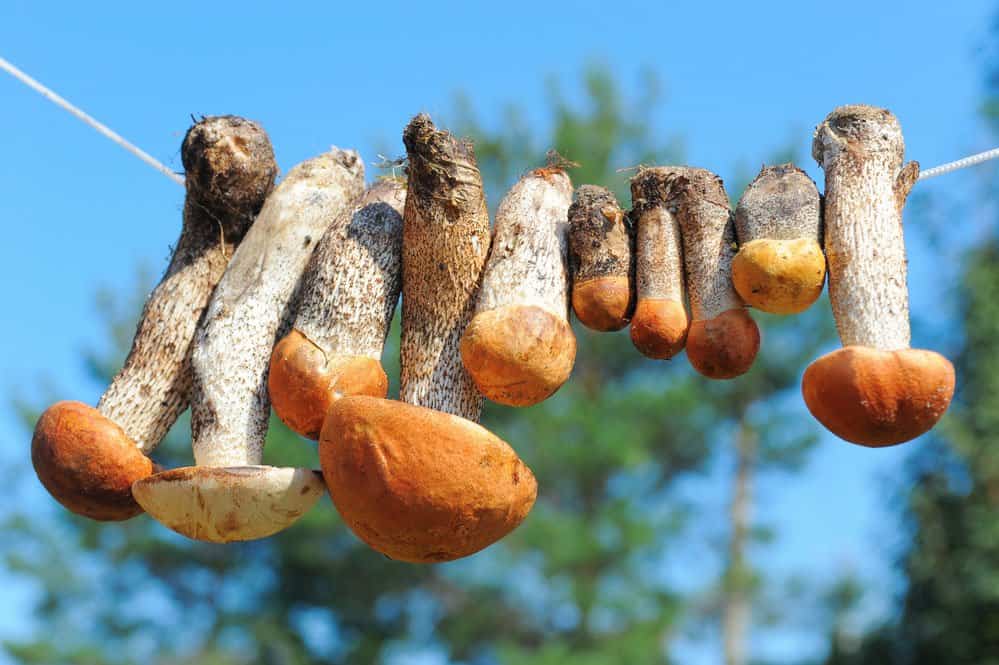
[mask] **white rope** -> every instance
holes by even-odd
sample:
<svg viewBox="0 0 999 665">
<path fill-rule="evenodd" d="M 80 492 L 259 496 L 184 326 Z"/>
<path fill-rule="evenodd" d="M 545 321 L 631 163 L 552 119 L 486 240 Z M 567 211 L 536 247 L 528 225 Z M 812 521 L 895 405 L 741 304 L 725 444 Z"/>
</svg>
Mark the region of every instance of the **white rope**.
<svg viewBox="0 0 999 665">
<path fill-rule="evenodd" d="M 974 155 L 925 170 L 921 170 L 918 179 L 922 180 L 979 164 L 989 160 L 999 158 L 999 147 Z"/>
<path fill-rule="evenodd" d="M 103 135 L 130 152 L 177 183 L 183 185 L 184 178 L 168 168 L 149 154 L 129 142 L 112 130 L 72 104 L 19 69 L 0 56 L 0 69 L 4 70 L 23 83 L 89 125 Z"/>
<path fill-rule="evenodd" d="M 115 132 L 34 79 L 0 56 L 0 68 L 6 71 L 20 81 L 95 129 L 100 133 L 130 152 L 177 183 L 183 185 L 184 178 L 164 165 L 149 154 L 129 142 Z M 925 170 L 921 170 L 917 180 L 923 180 L 982 163 L 999 157 L 999 148 L 993 149 Z"/>
</svg>

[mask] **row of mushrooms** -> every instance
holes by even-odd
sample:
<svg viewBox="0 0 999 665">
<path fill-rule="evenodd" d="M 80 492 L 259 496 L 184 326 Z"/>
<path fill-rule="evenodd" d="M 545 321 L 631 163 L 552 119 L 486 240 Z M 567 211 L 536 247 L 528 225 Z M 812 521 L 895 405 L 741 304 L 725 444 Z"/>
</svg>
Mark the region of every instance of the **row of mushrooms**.
<svg viewBox="0 0 999 665">
<path fill-rule="evenodd" d="M 293 168 L 275 187 L 277 169 L 268 137 L 254 122 L 231 116 L 205 118 L 190 128 L 181 147 L 187 188 L 182 231 L 166 274 L 147 301 L 127 361 L 95 408 L 72 401 L 54 403 L 39 419 L 32 439 L 32 460 L 40 481 L 68 510 L 98 520 L 124 520 L 145 511 L 164 525 L 195 540 L 226 542 L 264 538 L 291 525 L 328 491 L 341 517 L 359 538 L 390 558 L 412 562 L 446 561 L 472 554 L 506 535 L 525 519 L 537 496 L 536 479 L 511 446 L 478 424 L 483 397 L 509 406 L 530 406 L 551 397 L 570 376 L 577 351 L 569 310 L 588 328 L 608 332 L 629 326 L 635 348 L 650 358 L 670 359 L 685 349 L 694 369 L 712 379 L 732 379 L 751 369 L 761 337 L 747 307 L 780 314 L 800 313 L 818 299 L 828 272 L 830 300 L 843 347 L 814 361 L 804 373 L 802 391 L 809 411 L 832 432 L 853 443 L 879 447 L 904 442 L 930 430 L 948 407 L 955 385 L 952 365 L 938 353 L 910 349 L 906 263 L 900 214 L 919 165 L 903 163 L 902 131 L 891 112 L 866 106 L 843 106 L 816 129 L 813 154 L 827 175 L 824 198 L 804 172 L 790 164 L 763 168 L 732 212 L 721 179 L 704 168 L 642 167 L 632 181 L 632 209 L 624 212 L 610 190 L 587 184 L 575 190 L 559 160 L 525 174 L 500 203 L 492 229 L 473 147 L 418 115 L 406 126 L 407 179 L 383 178 L 364 190 L 364 166 L 356 152 L 334 148 Z M 271 408 L 292 430 L 318 442 L 322 471 L 263 465 L 263 448 Z M 148 457 L 186 407 L 191 406 L 193 466 L 164 471 Z M 380 357 L 400 294 L 402 298 L 401 395 L 391 401 Z"/>
</svg>

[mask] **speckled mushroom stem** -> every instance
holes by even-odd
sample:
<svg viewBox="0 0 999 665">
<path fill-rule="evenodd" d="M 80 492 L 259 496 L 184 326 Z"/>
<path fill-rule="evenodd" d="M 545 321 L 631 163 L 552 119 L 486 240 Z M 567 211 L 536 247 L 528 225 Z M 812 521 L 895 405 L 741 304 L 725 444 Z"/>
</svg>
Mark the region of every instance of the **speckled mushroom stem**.
<svg viewBox="0 0 999 665">
<path fill-rule="evenodd" d="M 737 206 L 735 218 L 736 232 L 740 245 L 759 239 L 790 240 L 804 238 L 818 242 L 821 238 L 820 198 L 814 181 L 801 169 L 790 162 L 779 165 L 763 166 L 760 172 L 746 188 Z"/>
<path fill-rule="evenodd" d="M 297 296 L 297 312 L 292 331 L 277 344 L 271 356 L 269 379 L 269 393 L 276 413 L 290 427 L 303 436 L 318 438 L 326 411 L 333 400 L 340 394 L 364 394 L 385 398 L 389 381 L 380 363 L 386 337 L 401 291 L 402 216 L 406 195 L 405 180 L 382 179 L 369 187 L 351 215 L 345 215 L 330 225 L 317 246 L 305 270 Z"/>
<path fill-rule="evenodd" d="M 837 108 L 816 129 L 812 150 L 813 156 L 825 172 L 825 249 L 828 263 L 830 299 L 840 339 L 844 345 L 859 345 L 884 350 L 909 348 L 910 333 L 906 259 L 902 227 L 902 208 L 919 172 L 918 162 L 910 162 L 903 167 L 904 142 L 899 122 L 888 110 L 854 104 Z"/>
<path fill-rule="evenodd" d="M 802 394 L 809 411 L 828 429 L 850 443 L 876 447 L 894 445 L 916 438 L 936 425 L 949 406 L 955 387 L 954 367 L 945 357 L 928 349 L 911 349 L 902 208 L 920 170 L 914 161 L 903 166 L 904 143 L 899 122 L 888 110 L 862 105 L 837 107 L 815 130 L 812 153 L 825 172 L 826 185 L 824 208 L 825 238 L 832 309 L 843 347 L 814 360 L 802 376 Z"/>
<path fill-rule="evenodd" d="M 673 171 L 668 167 L 641 168 L 631 182 L 632 204 L 631 215 L 636 227 L 635 258 L 636 309 L 631 326 L 631 336 L 634 344 L 643 354 L 655 358 L 671 358 L 683 348 L 689 323 L 685 307 L 683 252 L 682 238 L 678 218 L 667 203 L 669 192 L 667 184 Z"/>
<path fill-rule="evenodd" d="M 576 347 L 575 338 L 568 321 L 569 295 L 568 266 L 568 210 L 572 197 L 572 185 L 567 173 L 556 167 L 535 169 L 520 179 L 502 200 L 497 211 L 491 250 L 472 322 L 466 330 L 461 347 L 463 361 L 479 388 L 488 398 L 508 405 L 525 406 L 539 402 L 553 394 L 567 379 L 574 363 Z"/>
<path fill-rule="evenodd" d="M 293 168 L 268 198 L 258 218 L 234 256 L 213 297 L 196 340 L 192 360 L 194 375 L 194 397 L 192 401 L 192 426 L 194 458 L 199 466 L 257 465 L 261 462 L 270 409 L 267 387 L 267 370 L 272 347 L 291 317 L 289 302 L 316 244 L 328 227 L 363 191 L 363 165 L 357 153 L 334 148 L 330 151 Z"/>
<path fill-rule="evenodd" d="M 687 286 L 693 321 L 711 319 L 729 310 L 744 308 L 744 303 L 734 290 L 731 280 L 731 263 L 736 251 L 734 226 L 727 196 L 721 179 L 705 169 L 681 167 L 665 167 L 670 170 L 667 179 L 670 205 L 675 206 L 682 233 Z"/>
<path fill-rule="evenodd" d="M 297 315 L 292 326 L 329 355 L 357 355 L 379 360 L 401 289 L 402 214 L 406 196 L 405 183 L 395 180 L 382 180 L 368 188 L 353 215 L 331 226 L 323 236 L 303 277 Z"/>
<path fill-rule="evenodd" d="M 568 248 L 568 211 L 572 197 L 572 184 L 567 174 L 560 169 L 541 168 L 530 172 L 518 181 L 501 202 L 497 211 L 491 252 L 485 270 L 481 289 L 476 305 L 477 314 L 512 304 L 537 306 L 563 319 L 567 319 L 569 306 L 567 256 Z"/>
<path fill-rule="evenodd" d="M 471 318 L 490 244 L 488 211 L 472 144 L 436 128 L 427 114 L 419 114 L 404 129 L 403 139 L 408 155 L 408 189 L 404 216 L 402 332 L 401 351 L 401 397 L 403 401 L 477 421 L 481 411 L 482 397 L 462 364 L 459 348 L 461 338 Z"/>
<path fill-rule="evenodd" d="M 597 331 L 615 331 L 627 326 L 634 306 L 634 261 L 630 221 L 621 209 L 613 193 L 603 187 L 592 185 L 581 185 L 576 191 L 569 210 L 570 230 L 569 240 L 570 272 L 572 284 L 572 305 L 577 318 L 586 326 Z"/>
<path fill-rule="evenodd" d="M 770 313 L 791 314 L 803 311 L 819 297 L 824 283 L 826 265 L 821 244 L 821 201 L 816 185 L 806 173 L 791 163 L 773 166 L 764 166 L 742 195 L 736 208 L 735 220 L 739 249 L 732 266 L 733 280 L 736 290 L 749 305 Z"/>
<path fill-rule="evenodd" d="M 164 277 L 147 299 L 128 357 L 97 405 L 97 410 L 121 427 L 143 453 L 148 454 L 156 447 L 190 401 L 189 354 L 196 327 L 215 287 L 223 273 L 232 254 L 256 216 L 273 185 L 277 170 L 271 145 L 264 131 L 256 123 L 234 116 L 207 117 L 190 128 L 181 147 L 187 189 L 182 230 Z"/>
<path fill-rule="evenodd" d="M 728 198 L 721 179 L 706 169 L 683 167 L 669 167 L 670 171 L 666 177 L 667 201 L 676 211 L 682 234 L 687 291 L 691 310 L 691 325 L 687 341 L 687 356 L 694 368 L 709 378 L 728 379 L 742 374 L 750 368 L 759 348 L 759 331 L 733 286 L 731 276 L 731 264 L 736 251 L 734 226 Z"/>
</svg>

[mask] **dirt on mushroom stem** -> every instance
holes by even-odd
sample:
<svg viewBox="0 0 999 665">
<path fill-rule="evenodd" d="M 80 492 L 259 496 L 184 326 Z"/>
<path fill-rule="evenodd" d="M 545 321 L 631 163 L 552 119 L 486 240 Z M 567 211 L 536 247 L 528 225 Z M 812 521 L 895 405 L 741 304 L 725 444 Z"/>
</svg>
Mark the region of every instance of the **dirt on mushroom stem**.
<svg viewBox="0 0 999 665">
<path fill-rule="evenodd" d="M 593 185 L 582 185 L 576 191 L 568 213 L 570 222 L 569 239 L 569 262 L 572 287 L 571 296 L 572 308 L 581 323 L 591 329 L 607 332 L 622 329 L 628 325 L 634 306 L 634 270 L 633 231 L 630 220 L 620 207 L 614 195 L 606 188 Z"/>
<path fill-rule="evenodd" d="M 188 404 L 191 390 L 190 350 L 196 327 L 235 247 L 239 244 L 271 189 L 277 169 L 268 136 L 256 123 L 234 116 L 206 117 L 189 129 L 182 146 L 182 158 L 187 172 L 183 227 L 164 277 L 147 299 L 126 361 L 98 403 L 97 410 L 76 402 L 60 402 L 49 409 L 37 425 L 32 446 L 32 458 L 40 479 L 54 497 L 73 511 L 98 520 L 124 520 L 143 511 L 130 494 L 132 482 L 153 472 L 155 466 L 144 456 L 154 449 Z"/>
<path fill-rule="evenodd" d="M 669 167 L 641 168 L 631 182 L 632 208 L 630 215 L 635 225 L 635 264 L 636 308 L 632 318 L 630 333 L 633 344 L 643 355 L 657 359 L 669 359 L 678 354 L 685 346 L 689 322 L 685 304 L 682 238 L 677 218 L 667 204 Z"/>
</svg>

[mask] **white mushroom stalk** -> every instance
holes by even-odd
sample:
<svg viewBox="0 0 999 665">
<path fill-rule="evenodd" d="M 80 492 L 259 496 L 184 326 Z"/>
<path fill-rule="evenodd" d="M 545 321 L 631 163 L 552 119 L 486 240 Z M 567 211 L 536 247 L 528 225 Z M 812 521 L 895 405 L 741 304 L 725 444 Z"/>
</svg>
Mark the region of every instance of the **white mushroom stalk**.
<svg viewBox="0 0 999 665">
<path fill-rule="evenodd" d="M 948 409 L 956 381 L 952 364 L 940 354 L 928 350 L 910 349 L 909 306 L 907 284 L 907 267 L 902 224 L 902 209 L 920 171 L 917 162 L 904 164 L 904 142 L 899 121 L 889 110 L 860 105 L 838 107 L 816 128 L 812 154 L 825 172 L 825 247 L 828 263 L 830 301 L 843 348 L 817 359 L 806 369 L 802 384 L 803 397 L 812 414 L 834 433 L 848 441 L 869 447 L 899 444 L 930 430 Z"/>
<path fill-rule="evenodd" d="M 193 453 L 197 466 L 167 471 L 136 483 L 132 492 L 147 512 L 167 526 L 192 538 L 216 542 L 253 539 L 268 536 L 290 525 L 316 502 L 325 490 L 320 474 L 308 469 L 278 468 L 261 465 L 270 407 L 267 389 L 267 369 L 272 346 L 291 316 L 289 304 L 300 277 L 318 241 L 329 226 L 363 192 L 363 166 L 356 152 L 334 149 L 294 168 L 271 194 L 215 291 L 193 351 L 194 395 L 192 402 Z"/>
<path fill-rule="evenodd" d="M 575 360 L 576 340 L 568 321 L 569 297 L 568 264 L 568 211 L 572 198 L 572 182 L 560 167 L 535 169 L 521 178 L 504 198 L 497 211 L 491 251 L 476 306 L 476 313 L 462 340 L 461 351 L 463 362 L 481 392 L 492 401 L 514 406 L 528 406 L 547 399 L 569 378 Z"/>
</svg>

